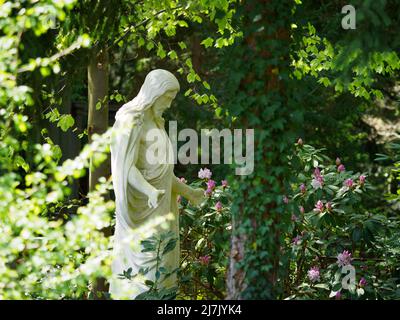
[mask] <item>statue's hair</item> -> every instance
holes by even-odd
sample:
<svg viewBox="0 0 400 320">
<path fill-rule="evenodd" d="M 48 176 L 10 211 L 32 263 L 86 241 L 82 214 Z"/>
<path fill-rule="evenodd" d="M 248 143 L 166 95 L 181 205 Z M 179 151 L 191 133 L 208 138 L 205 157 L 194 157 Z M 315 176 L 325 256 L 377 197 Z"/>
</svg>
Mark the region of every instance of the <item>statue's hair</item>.
<svg viewBox="0 0 400 320">
<path fill-rule="evenodd" d="M 155 69 L 148 73 L 142 86 L 138 94 L 134 99 L 127 103 L 119 109 L 116 115 L 116 119 L 122 116 L 127 112 L 142 113 L 152 106 L 156 100 L 163 95 L 168 91 L 179 91 L 180 87 L 179 83 L 175 76 L 170 72 L 166 70 L 160 69 Z"/>
</svg>

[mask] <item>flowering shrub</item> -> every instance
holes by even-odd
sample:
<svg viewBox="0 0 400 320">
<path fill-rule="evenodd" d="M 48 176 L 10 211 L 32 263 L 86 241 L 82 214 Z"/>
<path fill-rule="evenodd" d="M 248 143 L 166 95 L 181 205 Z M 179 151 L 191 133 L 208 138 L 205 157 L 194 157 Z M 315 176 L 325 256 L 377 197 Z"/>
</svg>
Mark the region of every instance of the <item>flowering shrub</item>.
<svg viewBox="0 0 400 320">
<path fill-rule="evenodd" d="M 399 221 L 384 211 L 375 209 L 371 210 L 367 206 L 369 195 L 374 189 L 370 184 L 367 173 L 354 173 L 338 158 L 334 161 L 324 155 L 324 149 L 317 149 L 301 142 L 296 145 L 294 154 L 289 160 L 293 173 L 289 185 L 290 193 L 282 196 L 282 203 L 290 217 L 286 235 L 286 242 L 282 248 L 281 263 L 287 263 L 287 272 L 279 281 L 283 281 L 285 290 L 282 298 L 293 299 L 354 299 L 399 298 L 399 268 L 398 264 L 400 252 L 399 237 Z M 178 299 L 223 299 L 225 295 L 225 279 L 230 247 L 231 219 L 230 208 L 231 200 L 228 183 L 225 179 L 218 183 L 208 168 L 202 168 L 198 174 L 199 180 L 195 181 L 191 186 L 203 188 L 206 199 L 200 207 L 194 207 L 184 198 L 179 199 L 180 207 L 182 264 L 179 273 L 180 279 Z M 188 183 L 183 177 L 180 181 Z"/>
<path fill-rule="evenodd" d="M 369 199 L 369 194 L 375 189 L 370 185 L 367 173 L 355 173 L 348 170 L 349 165 L 345 166 L 339 158 L 334 161 L 323 154 L 324 149 L 317 149 L 300 141 L 296 145 L 294 154 L 289 160 L 289 164 L 293 171 L 290 187 L 291 193 L 282 196 L 282 203 L 289 215 L 285 244 L 282 248 L 281 263 L 287 263 L 287 272 L 279 281 L 283 282 L 284 292 L 282 298 L 293 299 L 366 299 L 399 298 L 399 277 L 400 237 L 399 220 L 382 210 L 368 209 L 365 205 Z M 206 200 L 198 207 L 193 206 L 185 199 L 179 196 L 180 217 L 181 227 L 180 236 L 182 259 L 179 274 L 179 290 L 176 295 L 177 299 L 223 299 L 226 295 L 226 270 L 230 250 L 231 220 L 230 208 L 231 204 L 230 188 L 226 180 L 217 182 L 208 168 L 202 168 L 198 174 L 198 180 L 191 184 L 194 188 L 203 187 Z M 162 298 L 154 288 L 150 288 L 150 298 Z M 167 292 L 163 298 L 172 298 L 176 292 Z M 187 183 L 186 178 L 181 178 L 182 182 Z"/>
<path fill-rule="evenodd" d="M 282 298 L 291 299 L 379 299 L 399 298 L 399 267 L 398 263 L 400 256 L 399 231 L 399 220 L 383 210 L 368 209 L 369 194 L 375 189 L 370 185 L 367 173 L 354 173 L 338 158 L 334 161 L 324 155 L 323 150 L 301 143 L 297 143 L 293 155 L 289 160 L 293 172 L 289 187 L 290 193 L 282 196 L 282 204 L 286 209 L 289 225 L 285 234 L 286 239 L 285 244 L 281 249 L 281 263 L 287 266 L 287 272 L 278 281 L 283 282 L 285 290 Z M 179 289 L 176 299 L 224 299 L 226 295 L 226 270 L 230 250 L 231 220 L 230 208 L 231 204 L 230 187 L 226 180 L 217 182 L 208 168 L 199 170 L 198 180 L 190 185 L 204 188 L 205 200 L 200 207 L 193 207 L 185 198 L 179 197 L 180 217 L 181 267 L 179 271 Z M 169 292 L 165 296 L 170 299 L 175 293 Z M 150 289 L 152 299 L 157 290 Z M 181 178 L 182 182 L 187 183 L 187 179 Z"/>
<path fill-rule="evenodd" d="M 223 299 L 225 295 L 225 273 L 228 262 L 230 231 L 231 227 L 230 223 L 231 219 L 229 207 L 230 203 L 229 186 L 226 180 L 218 182 L 211 179 L 212 175 L 210 169 L 204 168 L 199 171 L 198 175 L 199 179 L 190 185 L 194 187 L 201 187 L 205 189 L 205 193 L 206 199 L 200 207 L 194 207 L 183 198 L 180 199 L 180 208 L 181 236 L 180 234 L 182 263 L 180 274 L 180 292 L 177 298 L 194 299 Z"/>
<path fill-rule="evenodd" d="M 333 161 L 323 154 L 324 149 L 317 149 L 300 141 L 296 145 L 295 153 L 290 160 L 293 170 L 292 180 L 290 184 L 291 194 L 283 196 L 283 202 L 292 218 L 286 241 L 287 251 L 290 257 L 285 285 L 287 297 L 291 299 L 359 299 L 400 298 L 398 258 L 400 246 L 398 240 L 398 219 L 389 216 L 383 211 L 368 210 L 365 205 L 368 201 L 368 193 L 373 190 L 368 181 L 368 175 L 349 171 L 339 158 Z"/>
</svg>

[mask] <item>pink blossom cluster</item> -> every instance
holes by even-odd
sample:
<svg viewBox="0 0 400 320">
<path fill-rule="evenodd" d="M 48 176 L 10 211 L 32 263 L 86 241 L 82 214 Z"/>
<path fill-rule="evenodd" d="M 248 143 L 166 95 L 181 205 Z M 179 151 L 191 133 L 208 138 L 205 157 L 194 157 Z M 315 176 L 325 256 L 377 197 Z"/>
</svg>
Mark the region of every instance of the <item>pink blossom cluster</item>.
<svg viewBox="0 0 400 320">
<path fill-rule="evenodd" d="M 211 259 L 211 256 L 207 255 L 199 257 L 199 259 L 198 259 L 200 263 L 200 264 L 204 265 L 208 265 Z"/>
<path fill-rule="evenodd" d="M 337 170 L 339 173 L 345 171 L 345 167 L 342 163 L 340 158 L 336 158 L 336 162 Z M 354 187 L 355 183 L 354 184 L 354 180 L 349 178 L 345 180 L 344 185 L 349 188 L 349 189 Z M 366 176 L 364 175 L 360 175 L 359 180 L 360 187 L 364 185 L 366 180 Z"/>
<path fill-rule="evenodd" d="M 219 212 L 221 212 L 223 208 L 223 206 L 221 202 L 219 200 L 215 205 L 215 209 Z"/>
<path fill-rule="evenodd" d="M 320 200 L 319 199 L 315 205 L 315 207 L 314 211 L 319 212 L 321 212 L 321 214 L 324 210 L 324 205 L 322 201 Z"/>
<path fill-rule="evenodd" d="M 312 180 L 311 184 L 314 189 L 319 189 L 323 187 L 324 183 L 324 178 L 321 173 L 318 167 L 314 169 L 314 178 Z"/>
<path fill-rule="evenodd" d="M 326 209 L 328 212 L 332 211 L 332 203 L 330 202 L 326 202 L 325 206 L 323 202 L 324 201 L 318 200 L 316 204 L 315 205 L 314 211 L 321 213 Z"/>
<path fill-rule="evenodd" d="M 213 180 L 211 179 L 207 181 L 207 190 L 206 188 L 205 195 L 207 196 L 211 196 L 216 186 L 216 182 Z"/>
<path fill-rule="evenodd" d="M 350 189 L 351 188 L 354 186 L 354 181 L 350 178 L 348 179 L 346 179 L 344 183 L 344 185 Z"/>
<path fill-rule="evenodd" d="M 212 173 L 208 168 L 204 168 L 204 169 L 201 168 L 198 173 L 198 177 L 201 179 L 211 179 Z"/>
<path fill-rule="evenodd" d="M 198 173 L 198 178 L 206 180 L 207 189 L 204 191 L 205 196 L 211 196 L 216 187 L 216 181 L 215 181 L 211 179 L 212 175 L 212 171 L 207 168 L 201 168 Z M 228 181 L 226 180 L 222 180 L 221 183 L 222 188 L 225 189 L 228 187 Z M 221 205 L 221 209 L 222 211 L 222 204 L 217 205 L 218 209 Z M 220 210 L 216 209 L 219 211 L 221 211 Z"/>
<path fill-rule="evenodd" d="M 359 287 L 365 287 L 367 284 L 367 282 L 365 278 L 363 277 L 362 277 L 359 282 Z"/>
<path fill-rule="evenodd" d="M 350 265 L 352 261 L 351 253 L 349 251 L 345 250 L 343 252 L 338 254 L 337 259 L 337 264 L 341 267 L 348 265 Z"/>
<path fill-rule="evenodd" d="M 308 270 L 307 274 L 309 279 L 312 283 L 318 282 L 320 279 L 320 271 L 318 267 L 315 266 Z"/>
<path fill-rule="evenodd" d="M 301 244 L 300 243 L 302 239 L 303 238 L 299 235 L 298 235 L 292 239 L 292 243 L 295 245 Z"/>
<path fill-rule="evenodd" d="M 283 195 L 283 202 L 286 204 L 290 203 L 289 202 L 289 198 L 285 195 L 284 197 Z"/>
<path fill-rule="evenodd" d="M 341 163 L 341 159 L 340 158 L 336 158 L 336 162 L 337 170 L 339 173 L 342 172 L 346 171 L 345 170 L 345 166 Z"/>
</svg>

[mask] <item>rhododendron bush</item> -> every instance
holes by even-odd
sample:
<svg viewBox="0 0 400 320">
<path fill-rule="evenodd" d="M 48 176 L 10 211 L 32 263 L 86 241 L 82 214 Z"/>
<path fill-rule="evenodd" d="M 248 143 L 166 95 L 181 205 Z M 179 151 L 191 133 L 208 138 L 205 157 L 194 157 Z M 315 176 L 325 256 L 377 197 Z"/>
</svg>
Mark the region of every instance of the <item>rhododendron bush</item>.
<svg viewBox="0 0 400 320">
<path fill-rule="evenodd" d="M 324 155 L 324 149 L 316 149 L 299 140 L 290 161 L 293 168 L 293 175 L 290 183 L 292 194 L 285 195 L 284 204 L 291 215 L 292 222 L 286 240 L 286 250 L 290 251 L 289 255 L 288 276 L 284 281 L 289 299 L 324 299 L 329 298 L 342 299 L 346 298 L 355 299 L 398 298 L 400 293 L 397 288 L 399 250 L 391 246 L 399 237 L 399 218 L 386 215 L 383 210 L 369 210 L 365 205 L 371 199 L 370 194 L 374 192 L 374 188 L 369 182 L 368 173 L 355 173 L 338 158 L 333 160 Z"/>
<path fill-rule="evenodd" d="M 384 211 L 367 209 L 364 204 L 369 201 L 374 188 L 369 181 L 369 172 L 354 172 L 338 158 L 333 160 L 326 156 L 324 149 L 317 149 L 305 143 L 300 139 L 293 148 L 293 155 L 288 159 L 293 171 L 292 178 L 289 182 L 292 193 L 282 196 L 282 205 L 290 219 L 285 243 L 281 249 L 282 263 L 287 263 L 287 273 L 278 281 L 284 283 L 285 290 L 282 297 L 288 299 L 360 299 L 399 298 L 399 291 L 397 287 L 400 253 L 398 242 L 400 235 L 400 220 L 396 217 L 388 216 Z M 231 225 L 230 214 L 231 200 L 228 183 L 224 180 L 218 183 L 212 179 L 212 171 L 202 168 L 199 173 L 200 180 L 191 184 L 194 186 L 204 188 L 207 199 L 199 208 L 192 207 L 185 199 L 180 198 L 182 255 L 182 268 L 180 272 L 181 295 L 193 298 L 223 298 L 225 291 L 225 282 Z"/>
<path fill-rule="evenodd" d="M 180 285 L 181 289 L 180 296 L 195 299 L 223 299 L 225 295 L 226 269 L 228 262 L 229 251 L 230 247 L 229 243 L 231 231 L 231 225 L 230 206 L 231 198 L 228 181 L 224 180 L 216 181 L 212 179 L 212 172 L 207 168 L 201 168 L 198 174 L 199 179 L 192 183 L 191 186 L 204 188 L 206 199 L 199 208 L 194 207 L 183 198 L 178 199 L 180 203 L 181 227 L 181 241 L 182 259 L 180 277 L 181 281 Z"/>
</svg>

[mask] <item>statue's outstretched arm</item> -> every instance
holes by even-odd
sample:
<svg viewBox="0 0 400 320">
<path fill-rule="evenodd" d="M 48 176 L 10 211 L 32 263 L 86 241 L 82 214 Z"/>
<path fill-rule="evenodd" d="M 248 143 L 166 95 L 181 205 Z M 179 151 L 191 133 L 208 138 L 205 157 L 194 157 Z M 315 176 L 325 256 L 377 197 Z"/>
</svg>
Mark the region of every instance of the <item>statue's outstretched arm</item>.
<svg viewBox="0 0 400 320">
<path fill-rule="evenodd" d="M 194 205 L 199 205 L 204 199 L 204 192 L 201 188 L 197 188 L 195 189 L 184 183 L 179 179 L 175 176 L 173 176 L 172 187 L 172 189 L 174 193 L 182 196 L 188 200 Z"/>
</svg>

